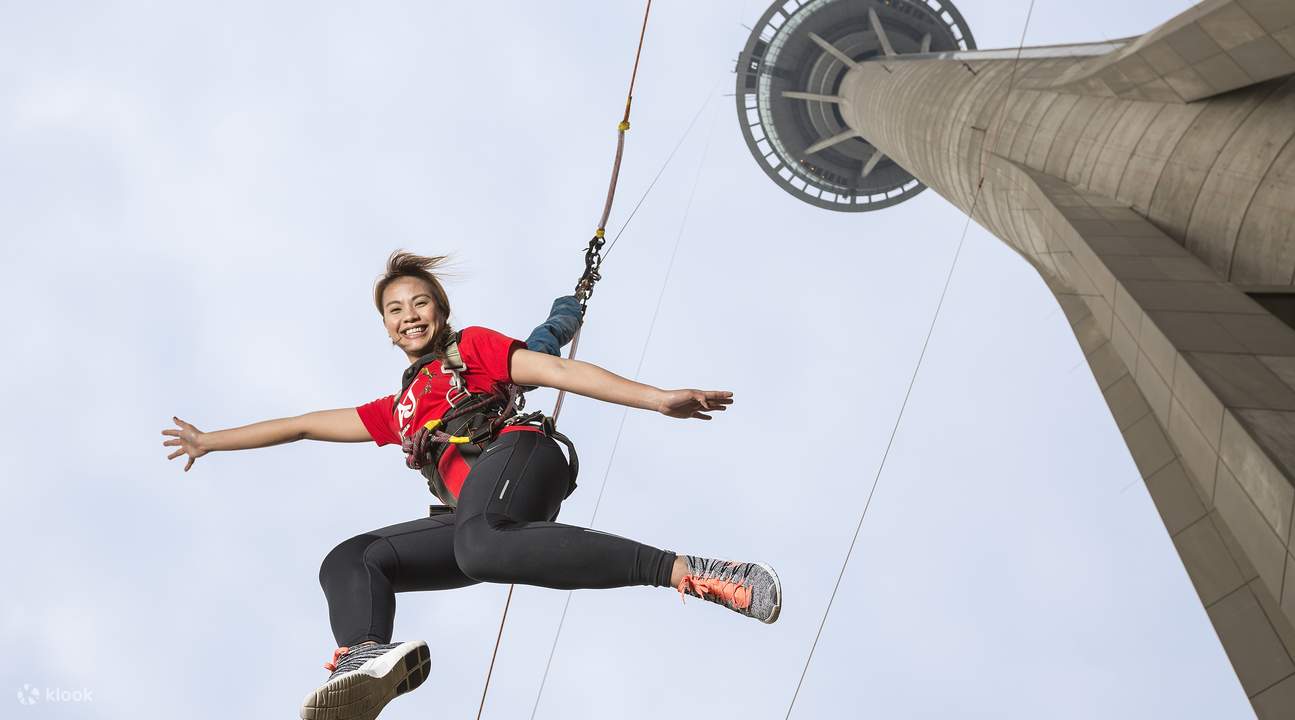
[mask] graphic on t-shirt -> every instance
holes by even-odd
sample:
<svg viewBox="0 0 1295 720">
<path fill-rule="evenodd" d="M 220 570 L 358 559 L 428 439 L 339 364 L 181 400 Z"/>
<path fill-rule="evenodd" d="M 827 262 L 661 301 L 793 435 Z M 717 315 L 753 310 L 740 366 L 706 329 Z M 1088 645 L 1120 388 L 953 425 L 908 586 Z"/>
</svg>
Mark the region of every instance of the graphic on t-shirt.
<svg viewBox="0 0 1295 720">
<path fill-rule="evenodd" d="M 414 416 L 416 408 L 416 402 L 413 384 L 407 391 L 403 400 L 397 404 L 395 410 L 399 419 L 400 431 L 401 437 L 408 437 L 410 426 L 409 420 Z"/>
</svg>

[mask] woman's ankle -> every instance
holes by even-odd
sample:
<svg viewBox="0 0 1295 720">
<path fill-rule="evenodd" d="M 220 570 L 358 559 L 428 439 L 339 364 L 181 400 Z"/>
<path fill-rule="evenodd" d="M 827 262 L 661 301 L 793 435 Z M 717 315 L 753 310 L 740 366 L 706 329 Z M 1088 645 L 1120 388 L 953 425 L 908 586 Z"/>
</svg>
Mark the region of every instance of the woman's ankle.
<svg viewBox="0 0 1295 720">
<path fill-rule="evenodd" d="M 673 565 L 671 577 L 671 587 L 677 587 L 688 573 L 687 563 L 684 555 L 677 555 Z"/>
</svg>

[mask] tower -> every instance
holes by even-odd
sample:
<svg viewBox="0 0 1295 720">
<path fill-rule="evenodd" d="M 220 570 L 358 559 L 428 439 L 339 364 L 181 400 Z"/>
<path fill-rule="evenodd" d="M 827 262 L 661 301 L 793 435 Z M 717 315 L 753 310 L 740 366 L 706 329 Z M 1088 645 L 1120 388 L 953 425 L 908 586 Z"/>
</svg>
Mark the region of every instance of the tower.
<svg viewBox="0 0 1295 720">
<path fill-rule="evenodd" d="M 901 202 L 929 187 L 995 234 L 1034 266 L 1058 300 L 1234 668 L 1260 718 L 1295 718 L 1295 556 L 1291 545 L 1295 508 L 1295 138 L 1295 4 L 1286 0 L 1208 0 L 1139 37 L 1085 44 L 978 51 L 966 22 L 949 0 L 793 0 L 777 3 L 760 18 L 739 57 L 735 98 L 740 127 L 758 165 L 781 188 L 812 205 L 845 212 L 875 211 Z"/>
</svg>

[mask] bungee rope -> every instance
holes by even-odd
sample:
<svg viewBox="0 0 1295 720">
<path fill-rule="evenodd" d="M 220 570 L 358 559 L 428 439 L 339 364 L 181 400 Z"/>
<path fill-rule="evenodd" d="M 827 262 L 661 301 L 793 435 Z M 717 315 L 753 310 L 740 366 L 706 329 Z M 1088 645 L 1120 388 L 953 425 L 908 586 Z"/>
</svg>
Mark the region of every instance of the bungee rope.
<svg viewBox="0 0 1295 720">
<path fill-rule="evenodd" d="M 631 127 L 630 118 L 634 89 L 648 21 L 651 9 L 651 0 L 647 0 L 634 61 L 622 119 L 617 126 L 617 142 L 608 189 L 603 208 L 593 235 L 585 252 L 585 271 L 577 283 L 574 294 L 579 300 L 583 314 L 596 283 L 601 277 L 599 272 L 603 258 L 601 252 L 605 242 L 606 224 L 609 218 L 613 204 L 623 157 L 626 134 Z M 573 350 L 576 343 L 573 339 Z"/>
<path fill-rule="evenodd" d="M 636 214 L 670 165 L 678 151 L 690 136 L 696 123 L 708 105 L 718 83 L 705 96 L 673 147 L 617 232 L 603 250 L 601 246 L 598 248 L 601 252 L 597 259 L 596 275 L 598 266 L 610 256 L 620 238 L 629 227 Z M 578 328 L 571 343 L 568 359 L 575 357 L 579 344 L 582 328 Z M 553 415 L 555 422 L 562 408 L 566 392 L 560 391 L 555 404 Z M 587 255 L 585 270 L 589 271 L 590 263 Z M 600 279 L 600 274 L 594 280 Z"/>
<path fill-rule="evenodd" d="M 693 179 L 693 184 L 689 195 L 663 279 L 633 377 L 637 379 L 641 375 L 647 352 L 654 334 L 664 297 L 687 224 L 702 171 L 709 152 L 714 120 Z M 574 592 L 568 591 L 550 649 L 530 717 L 534 720 L 544 692 Z M 622 412 L 594 506 L 588 525 L 593 526 L 598 515 L 628 415 L 627 407 Z M 689 130 L 714 96 L 713 87 L 689 126 Z"/>
<path fill-rule="evenodd" d="M 648 22 L 651 10 L 652 0 L 646 0 L 629 86 L 627 92 L 623 116 L 617 126 L 617 141 L 607 193 L 602 211 L 593 235 L 585 251 L 585 269 L 576 285 L 574 293 L 580 305 L 582 318 L 587 310 L 587 305 L 597 281 L 601 279 L 602 249 L 605 243 L 605 229 L 613 204 L 623 157 L 626 133 L 630 128 L 630 118 L 634 89 Z M 501 617 L 499 628 L 490 661 L 476 718 L 481 720 L 515 585 L 510 583 Z M 555 402 L 552 418 L 555 425 L 559 417 L 566 392 L 561 389 Z M 574 359 L 578 349 L 581 330 L 577 329 L 566 359 Z"/>
</svg>

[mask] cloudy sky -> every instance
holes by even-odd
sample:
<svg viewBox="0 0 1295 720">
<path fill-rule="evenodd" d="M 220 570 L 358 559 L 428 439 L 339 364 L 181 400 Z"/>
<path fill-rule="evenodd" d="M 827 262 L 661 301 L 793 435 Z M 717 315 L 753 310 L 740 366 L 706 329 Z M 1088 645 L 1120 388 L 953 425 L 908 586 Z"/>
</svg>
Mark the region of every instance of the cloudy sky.
<svg viewBox="0 0 1295 720">
<path fill-rule="evenodd" d="M 573 283 L 600 205 L 641 8 L 637 3 L 60 2 L 0 5 L 0 337 L 4 337 L 0 529 L 9 568 L 0 598 L 0 681 L 11 718 L 291 718 L 334 647 L 316 574 L 323 555 L 346 537 L 425 513 L 426 486 L 393 448 L 308 444 L 205 457 L 187 475 L 165 460 L 158 433 L 174 413 L 206 430 L 367 401 L 396 389 L 403 358 L 386 344 L 369 288 L 391 249 L 455 254 L 454 319 L 523 336 Z M 784 716 L 915 366 L 964 218 L 932 192 L 879 214 L 837 215 L 800 203 L 769 183 L 748 155 L 734 121 L 731 65 L 763 0 L 658 0 L 647 40 L 614 230 L 700 107 L 703 115 L 610 258 L 589 315 L 581 356 L 616 371 L 662 385 L 733 389 L 738 403 L 710 425 L 632 411 L 613 458 L 620 409 L 577 398 L 564 409 L 563 428 L 580 443 L 585 475 L 562 518 L 585 524 L 607 473 L 597 527 L 683 552 L 771 562 L 784 580 L 783 619 L 768 627 L 655 588 L 576 592 L 536 717 Z M 976 718 L 1244 718 L 1253 716 L 1058 307 L 1032 269 L 974 225 L 866 521 L 793 717 Z M 434 674 L 418 692 L 394 702 L 384 719 L 474 716 L 506 588 L 480 586 L 448 593 L 400 596 L 396 638 L 429 640 Z M 518 588 L 485 716 L 529 717 L 566 594 Z M 1072 42 L 1140 34 L 1189 6 L 1184 0 L 1038 0 L 1026 43 Z M 959 1 L 981 47 L 1016 46 L 1027 3 Z M 54 702 L 45 690 L 89 691 L 89 702 Z M 35 707 L 11 699 L 27 684 L 43 694 Z"/>
</svg>

